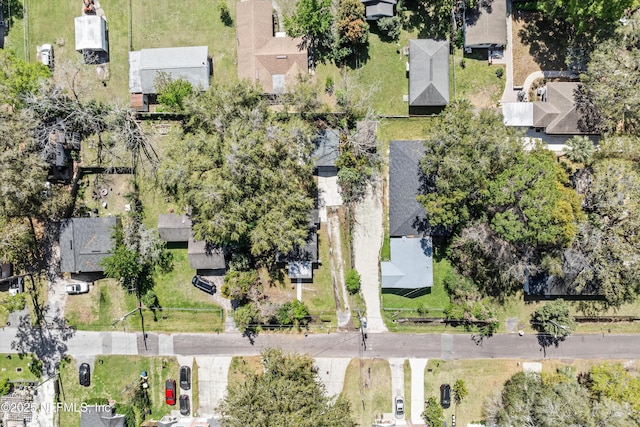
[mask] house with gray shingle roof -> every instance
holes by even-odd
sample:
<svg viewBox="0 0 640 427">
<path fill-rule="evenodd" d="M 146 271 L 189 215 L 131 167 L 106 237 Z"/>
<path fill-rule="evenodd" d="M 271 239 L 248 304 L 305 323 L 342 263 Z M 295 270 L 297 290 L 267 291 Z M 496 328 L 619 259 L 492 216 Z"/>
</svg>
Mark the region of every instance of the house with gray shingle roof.
<svg viewBox="0 0 640 427">
<path fill-rule="evenodd" d="M 485 49 L 497 47 L 504 47 L 507 43 L 507 33 L 506 20 L 507 16 L 506 7 L 506 0 L 481 0 L 476 2 L 476 6 L 465 10 L 464 39 L 464 48 L 470 48 Z"/>
<path fill-rule="evenodd" d="M 335 175 L 338 172 L 335 163 L 340 153 L 340 135 L 335 129 L 323 129 L 318 134 L 314 141 L 315 147 L 312 156 L 316 168 L 318 173 L 324 176 L 331 174 Z"/>
<path fill-rule="evenodd" d="M 416 199 L 417 195 L 422 193 L 423 183 L 419 163 L 424 154 L 424 146 L 422 141 L 391 141 L 390 145 L 389 174 L 389 209 L 390 261 L 381 263 L 382 288 L 413 289 L 429 287 L 433 286 L 432 255 L 432 242 L 424 208 Z"/>
<path fill-rule="evenodd" d="M 384 17 L 394 17 L 394 7 L 398 1 L 394 0 L 360 0 L 365 6 L 365 15 L 367 20 L 377 20 Z"/>
<path fill-rule="evenodd" d="M 117 414 L 115 408 L 105 405 L 88 405 L 81 410 L 80 427 L 127 427 L 125 415 Z"/>
<path fill-rule="evenodd" d="M 103 272 L 104 268 L 101 265 L 102 260 L 110 254 L 114 244 L 112 237 L 115 227 L 120 226 L 119 220 L 115 217 L 105 217 L 101 218 L 73 218 L 60 220 L 60 244 L 61 272 L 84 273 Z"/>
<path fill-rule="evenodd" d="M 581 128 L 581 122 L 583 119 L 583 115 L 576 106 L 576 91 L 580 88 L 581 84 L 577 82 L 547 82 L 544 101 L 537 101 L 533 102 L 533 126 L 537 128 L 543 128 L 546 134 L 559 134 L 572 135 L 587 134 L 588 132 Z"/>
<path fill-rule="evenodd" d="M 174 243 L 188 242 L 191 235 L 191 228 L 192 224 L 191 220 L 187 215 L 165 214 L 159 214 L 158 219 L 158 225 L 157 229 L 161 239 L 167 242 L 176 242 Z"/>
<path fill-rule="evenodd" d="M 309 280 L 313 279 L 313 269 L 317 267 L 319 261 L 318 248 L 318 231 L 320 224 L 319 209 L 312 209 L 310 213 L 308 235 L 305 245 L 294 248 L 289 254 L 276 253 L 276 260 L 277 262 L 286 264 L 289 279 L 300 279 Z"/>
<path fill-rule="evenodd" d="M 191 236 L 188 241 L 188 247 L 187 251 L 190 265 L 191 268 L 198 271 L 205 270 L 224 270 L 226 267 L 224 252 L 221 248 L 211 243 L 202 240 L 197 241 Z"/>
<path fill-rule="evenodd" d="M 410 111 L 418 107 L 443 107 L 447 105 L 450 97 L 449 78 L 449 42 L 429 39 L 410 40 L 409 55 L 409 105 Z"/>
</svg>

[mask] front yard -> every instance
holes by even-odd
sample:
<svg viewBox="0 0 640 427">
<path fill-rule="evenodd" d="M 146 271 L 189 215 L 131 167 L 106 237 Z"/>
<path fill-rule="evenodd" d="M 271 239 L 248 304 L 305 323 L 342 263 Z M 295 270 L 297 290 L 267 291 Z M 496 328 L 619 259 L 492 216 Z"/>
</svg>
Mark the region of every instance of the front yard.
<svg viewBox="0 0 640 427">
<path fill-rule="evenodd" d="M 169 378 L 179 380 L 179 364 L 174 357 L 113 356 L 112 356 L 97 356 L 94 361 L 91 372 L 91 387 L 80 386 L 78 382 L 78 362 L 69 358 L 63 361 L 60 366 L 60 401 L 70 405 L 74 404 L 79 408 L 83 402 L 98 398 L 115 400 L 117 404 L 131 405 L 134 391 L 138 387 L 141 372 L 146 371 L 148 375 L 150 407 L 151 413 L 147 418 L 158 419 L 177 407 L 166 405 L 164 400 L 165 380 Z M 59 414 L 59 426 L 80 426 L 80 412 L 62 411 Z"/>
</svg>

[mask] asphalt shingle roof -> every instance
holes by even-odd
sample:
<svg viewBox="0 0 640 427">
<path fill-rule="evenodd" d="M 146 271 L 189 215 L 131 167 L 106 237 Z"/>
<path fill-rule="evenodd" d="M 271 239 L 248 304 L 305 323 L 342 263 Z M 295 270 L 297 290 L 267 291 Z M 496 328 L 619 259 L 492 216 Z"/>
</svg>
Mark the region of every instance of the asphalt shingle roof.
<svg viewBox="0 0 640 427">
<path fill-rule="evenodd" d="M 114 217 L 104 217 L 102 218 L 77 218 L 65 219 L 61 221 L 60 236 L 61 272 L 101 272 L 105 270 L 99 263 L 108 256 L 113 246 L 112 234 L 118 220 Z"/>
<path fill-rule="evenodd" d="M 445 41 L 438 41 L 430 39 L 410 40 L 409 93 L 409 105 L 413 107 L 432 106 L 445 106 L 449 100 L 449 43 Z"/>
<path fill-rule="evenodd" d="M 390 142 L 389 181 L 389 228 L 390 236 L 416 236 L 424 234 L 426 222 L 424 207 L 416 200 L 416 196 L 421 192 L 422 183 L 419 162 L 424 155 L 425 150 L 422 141 L 411 141 L 399 140 Z"/>
</svg>

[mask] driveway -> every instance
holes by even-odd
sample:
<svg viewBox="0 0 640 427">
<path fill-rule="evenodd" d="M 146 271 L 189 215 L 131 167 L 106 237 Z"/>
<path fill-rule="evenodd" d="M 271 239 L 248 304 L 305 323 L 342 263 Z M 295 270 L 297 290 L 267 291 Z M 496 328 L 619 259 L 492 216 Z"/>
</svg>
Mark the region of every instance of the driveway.
<svg viewBox="0 0 640 427">
<path fill-rule="evenodd" d="M 176 378 L 178 393 L 180 395 L 186 395 L 189 397 L 190 407 L 190 415 L 192 415 L 194 411 L 193 404 L 194 401 L 193 396 L 193 381 L 192 386 L 189 390 L 185 390 L 180 387 L 180 377 Z M 180 366 L 187 366 L 192 368 L 193 364 L 193 357 L 185 356 L 178 356 L 177 359 Z M 192 373 L 192 379 L 193 377 L 193 371 Z"/>
<path fill-rule="evenodd" d="M 389 358 L 388 361 L 390 366 L 391 374 L 391 383 L 392 385 L 391 390 L 392 390 L 391 394 L 392 406 L 394 414 L 395 416 L 395 399 L 398 395 L 404 397 L 404 358 Z M 405 420 L 399 420 L 395 423 L 398 425 L 405 425 Z"/>
<path fill-rule="evenodd" d="M 425 399 L 424 392 L 424 374 L 428 359 L 408 359 L 411 367 L 411 414 L 410 418 L 413 423 L 421 424 L 425 421 L 421 418 L 421 414 L 424 409 L 424 403 Z"/>
<path fill-rule="evenodd" d="M 228 381 L 228 372 L 232 357 L 221 357 L 199 356 L 195 359 L 198 366 L 198 382 L 199 408 L 197 408 L 197 415 L 202 416 L 212 416 L 217 413 L 216 408 L 224 398 Z"/>
<path fill-rule="evenodd" d="M 318 177 L 318 202 L 320 222 L 327 223 L 327 212 L 326 208 L 330 206 L 341 206 L 343 203 L 339 190 L 336 173 L 331 173 L 319 172 Z"/>
<path fill-rule="evenodd" d="M 383 236 L 382 180 L 378 179 L 373 185 L 369 185 L 363 200 L 355 206 L 355 223 L 353 229 L 353 246 L 356 269 L 361 276 L 361 291 L 365 301 L 367 312 L 367 333 L 377 333 L 387 331 L 381 315 L 379 268 L 379 262 L 380 252 Z"/>
<path fill-rule="evenodd" d="M 324 385 L 328 396 L 333 396 L 341 393 L 343 389 L 346 370 L 352 358 L 315 358 L 315 363 L 318 370 L 318 376 Z"/>
</svg>

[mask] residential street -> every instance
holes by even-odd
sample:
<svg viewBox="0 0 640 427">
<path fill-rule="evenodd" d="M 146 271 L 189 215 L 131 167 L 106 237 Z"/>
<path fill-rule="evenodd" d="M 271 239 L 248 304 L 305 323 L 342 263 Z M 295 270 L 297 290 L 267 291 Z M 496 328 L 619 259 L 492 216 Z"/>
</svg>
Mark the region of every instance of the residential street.
<svg viewBox="0 0 640 427">
<path fill-rule="evenodd" d="M 520 358 L 530 360 L 538 360 L 546 358 L 563 359 L 612 359 L 637 358 L 640 353 L 640 336 L 634 335 L 599 334 L 570 336 L 564 343 L 542 349 L 536 335 L 503 334 L 479 341 L 469 334 L 402 334 L 380 333 L 368 335 L 367 350 L 363 353 L 366 358 L 408 358 L 465 359 Z M 57 351 L 64 352 L 76 358 L 107 354 L 176 355 L 189 356 L 226 356 L 257 355 L 263 348 L 278 347 L 287 351 L 307 353 L 314 357 L 324 357 L 355 358 L 360 356 L 361 335 L 357 332 L 299 335 L 269 334 L 259 334 L 252 344 L 238 333 L 208 334 L 180 334 L 168 335 L 148 334 L 146 350 L 140 333 L 78 331 L 69 338 L 55 347 Z M 17 353 L 10 346 L 16 338 L 17 328 L 12 326 L 0 331 L 0 353 Z M 40 334 L 34 329 L 27 350 L 36 352 Z M 49 334 L 53 338 L 58 332 L 50 329 Z M 41 344 L 51 348 L 49 340 Z"/>
</svg>

